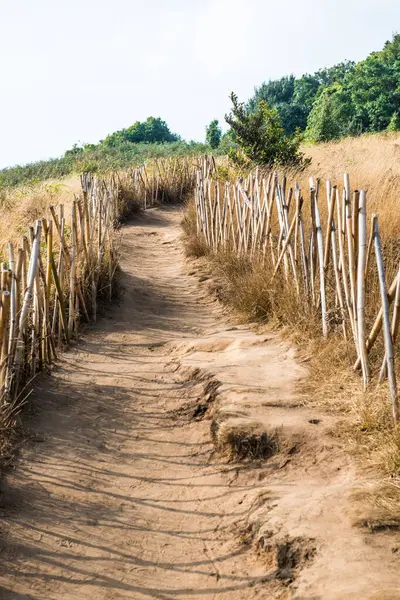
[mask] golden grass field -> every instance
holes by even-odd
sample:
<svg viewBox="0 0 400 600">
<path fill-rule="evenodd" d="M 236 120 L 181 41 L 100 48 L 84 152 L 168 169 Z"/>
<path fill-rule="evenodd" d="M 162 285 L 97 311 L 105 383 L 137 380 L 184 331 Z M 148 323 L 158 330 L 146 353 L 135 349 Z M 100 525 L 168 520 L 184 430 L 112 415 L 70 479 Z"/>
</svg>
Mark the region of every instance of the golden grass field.
<svg viewBox="0 0 400 600">
<path fill-rule="evenodd" d="M 75 195 L 81 191 L 79 176 L 74 176 L 58 181 L 51 180 L 9 190 L 0 190 L 0 254 L 1 260 L 7 260 L 7 244 L 11 242 L 18 246 L 22 236 L 26 235 L 28 227 L 34 225 L 36 220 L 50 216 L 49 208 L 53 205 L 57 206 L 63 203 L 67 208 L 71 205 Z"/>
<path fill-rule="evenodd" d="M 299 183 L 303 189 L 308 189 L 308 178 L 310 174 L 323 180 L 331 179 L 333 183 L 343 184 L 343 173 L 350 173 L 350 180 L 353 188 L 366 190 L 368 207 L 378 214 L 382 233 L 385 238 L 389 236 L 399 237 L 398 230 L 400 219 L 400 132 L 369 135 L 311 146 L 303 146 L 302 151 L 313 160 L 311 164 L 299 179 Z"/>
</svg>

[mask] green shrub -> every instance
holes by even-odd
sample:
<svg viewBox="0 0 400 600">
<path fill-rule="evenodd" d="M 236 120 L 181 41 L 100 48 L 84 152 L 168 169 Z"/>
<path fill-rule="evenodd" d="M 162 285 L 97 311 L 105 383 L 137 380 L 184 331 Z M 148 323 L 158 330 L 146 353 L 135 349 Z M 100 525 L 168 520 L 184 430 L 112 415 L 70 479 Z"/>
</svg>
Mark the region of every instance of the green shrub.
<svg viewBox="0 0 400 600">
<path fill-rule="evenodd" d="M 218 120 L 214 120 L 206 127 L 206 141 L 213 150 L 219 147 L 221 141 L 222 133 L 221 129 L 219 126 Z"/>
<path fill-rule="evenodd" d="M 239 103 L 237 96 L 232 92 L 231 98 L 233 106 L 230 114 L 226 115 L 226 120 L 233 130 L 240 150 L 233 150 L 230 155 L 233 159 L 239 161 L 241 154 L 247 159 L 257 164 L 264 166 L 280 165 L 285 166 L 297 166 L 305 163 L 304 155 L 299 151 L 300 139 L 299 135 L 286 136 L 277 110 L 271 107 L 264 101 L 259 102 L 258 107 L 251 111 L 247 109 L 244 103 Z"/>
</svg>

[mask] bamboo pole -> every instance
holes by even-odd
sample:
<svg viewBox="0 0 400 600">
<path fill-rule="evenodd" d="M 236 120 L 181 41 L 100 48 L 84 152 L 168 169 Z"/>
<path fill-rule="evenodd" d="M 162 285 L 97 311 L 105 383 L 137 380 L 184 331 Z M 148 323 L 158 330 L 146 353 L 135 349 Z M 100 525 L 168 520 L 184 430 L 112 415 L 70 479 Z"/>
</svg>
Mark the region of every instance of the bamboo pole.
<svg viewBox="0 0 400 600">
<path fill-rule="evenodd" d="M 6 385 L 6 378 L 7 356 L 8 347 L 7 343 L 8 337 L 10 313 L 10 291 L 6 289 L 3 289 L 2 294 L 2 313 L 1 317 L 2 325 L 1 329 L 2 331 L 0 370 L 0 378 L 1 402 L 2 404 L 7 403 L 9 399 L 7 394 Z"/>
<path fill-rule="evenodd" d="M 381 330 L 383 321 L 383 311 L 382 306 L 378 312 L 378 313 L 372 328 L 367 338 L 366 343 L 366 347 L 367 353 L 369 353 L 375 342 Z M 388 293 L 388 298 L 389 304 L 394 300 L 397 283 L 397 273 L 389 288 Z M 353 369 L 358 370 L 361 365 L 360 357 L 358 357 L 354 364 Z M 376 215 L 374 215 L 374 231 L 375 229 L 375 223 L 377 219 Z"/>
<path fill-rule="evenodd" d="M 353 315 L 354 329 L 354 336 L 357 355 L 359 356 L 358 330 L 357 317 L 356 290 L 356 267 L 354 257 L 354 243 L 352 229 L 352 215 L 351 211 L 349 179 L 347 174 L 345 174 L 345 195 L 346 217 L 346 229 L 348 252 L 348 268 L 350 281 L 351 303 L 351 307 Z"/>
<path fill-rule="evenodd" d="M 325 240 L 324 259 L 324 269 L 327 270 L 329 262 L 329 260 L 331 245 L 332 227 L 333 227 L 332 223 L 334 215 L 336 199 L 336 188 L 334 185 L 333 189 L 329 180 L 326 182 L 326 186 L 328 209 L 329 213 L 328 218 L 326 234 Z"/>
<path fill-rule="evenodd" d="M 20 316 L 19 327 L 19 331 L 16 348 L 14 363 L 16 386 L 18 386 L 19 377 L 23 354 L 24 352 L 24 337 L 28 319 L 29 309 L 32 301 L 34 284 L 37 275 L 38 259 L 40 249 L 41 231 L 41 222 L 37 220 L 28 271 L 27 282 Z"/>
<path fill-rule="evenodd" d="M 366 192 L 361 190 L 357 197 L 358 219 L 358 223 L 355 227 L 357 234 L 354 239 L 358 241 L 358 260 L 357 283 L 357 311 L 358 317 L 357 321 L 358 329 L 358 337 L 359 357 L 360 355 L 364 384 L 364 389 L 366 390 L 369 382 L 370 374 L 368 364 L 368 357 L 366 349 L 365 320 L 365 273 L 367 246 L 366 237 Z"/>
<path fill-rule="evenodd" d="M 16 273 L 16 269 L 13 244 L 9 243 L 8 245 L 9 259 L 9 274 L 10 280 L 9 289 L 10 293 L 9 322 L 9 334 L 8 345 L 3 347 L 6 347 L 6 364 L 4 365 L 5 371 L 4 388 L 5 394 L 10 394 L 11 381 L 12 375 L 11 371 L 12 369 L 12 363 L 14 351 L 17 322 L 17 296 Z"/>
<path fill-rule="evenodd" d="M 397 424 L 399 415 L 398 396 L 397 385 L 394 364 L 394 359 L 392 339 L 390 328 L 389 309 L 389 301 L 386 287 L 385 272 L 378 225 L 378 221 L 376 218 L 374 232 L 374 243 L 376 260 L 378 272 L 382 306 L 383 318 L 383 324 L 386 360 L 390 393 L 392 405 L 392 413 L 395 424 Z"/>
<path fill-rule="evenodd" d="M 391 333 L 394 345 L 397 338 L 400 321 L 400 265 L 399 265 L 397 277 L 394 305 L 392 320 Z M 387 375 L 387 365 L 386 356 L 385 354 L 382 364 L 379 377 L 379 383 L 381 383 Z"/>
<path fill-rule="evenodd" d="M 320 279 L 320 293 L 322 317 L 322 332 L 324 337 L 327 337 L 328 333 L 328 325 L 326 305 L 325 273 L 324 270 L 324 258 L 323 241 L 322 230 L 318 206 L 317 195 L 314 193 L 314 201 L 315 205 L 314 209 L 316 234 L 317 238 L 317 243 Z"/>
<path fill-rule="evenodd" d="M 51 284 L 52 280 L 51 273 L 51 263 L 53 252 L 53 221 L 49 220 L 45 234 L 47 253 L 45 292 L 45 319 L 44 330 L 45 338 L 44 342 L 46 346 L 49 365 L 52 361 L 52 353 L 56 359 L 56 356 L 54 349 L 52 333 L 50 325 L 50 313 L 51 291 Z"/>
<path fill-rule="evenodd" d="M 295 228 L 298 217 L 297 210 L 295 214 L 293 217 L 287 236 L 282 247 L 281 251 L 274 269 L 272 279 L 274 279 L 276 275 L 283 258 L 290 243 L 290 239 Z"/>
<path fill-rule="evenodd" d="M 310 290 L 309 285 L 309 268 L 307 255 L 305 245 L 305 240 L 304 225 L 302 213 L 300 210 L 299 217 L 299 236 L 300 252 L 303 275 L 304 286 L 306 297 L 309 297 Z"/>
<path fill-rule="evenodd" d="M 359 224 L 358 215 L 359 211 L 360 191 L 358 190 L 354 190 L 353 195 L 352 218 L 352 231 L 354 252 L 354 256 L 355 264 L 358 264 L 358 256 L 359 240 L 358 242 L 359 230 L 358 228 Z"/>
<path fill-rule="evenodd" d="M 345 308 L 345 303 L 343 293 L 342 284 L 340 278 L 339 268 L 339 264 L 336 241 L 336 231 L 335 221 L 332 217 L 332 223 L 331 246 L 332 257 L 333 267 L 335 279 L 336 291 L 339 303 L 341 314 L 342 320 L 342 324 L 344 339 L 347 340 Z M 338 198 L 338 193 L 335 185 L 332 190 L 335 200 L 334 199 L 335 205 Z M 339 220 L 338 224 L 339 234 L 340 239 L 340 207 L 339 209 Z M 333 201 L 333 197 L 331 196 L 331 197 Z"/>
<path fill-rule="evenodd" d="M 6 279 L 7 267 L 6 263 L 2 262 L 1 265 L 1 271 L 0 275 L 1 279 L 0 300 L 0 309 L 1 307 L 0 314 L 0 359 L 1 361 L 1 356 L 3 352 L 3 345 L 5 325 L 5 308 L 3 302 L 3 295 L 2 297 L 3 291 L 7 291 L 7 283 Z M 1 370 L 1 362 L 0 364 L 0 372 Z"/>
<path fill-rule="evenodd" d="M 347 267 L 347 263 L 345 254 L 344 243 L 345 199 L 345 194 L 343 197 L 342 207 L 340 207 L 338 190 L 336 188 L 337 222 L 338 220 L 338 232 L 339 250 L 340 264 L 342 275 L 342 279 L 345 298 L 351 328 L 355 345 L 357 348 L 357 343 L 354 320 L 354 315 L 352 307 L 351 296 L 348 279 Z"/>
<path fill-rule="evenodd" d="M 76 234 L 75 223 L 76 203 L 74 202 L 72 206 L 71 223 L 71 261 L 70 272 L 69 295 L 69 309 L 68 330 L 68 334 L 70 338 L 74 329 L 75 321 L 75 303 L 76 281 Z"/>
<path fill-rule="evenodd" d="M 376 217 L 374 214 L 371 218 L 371 227 L 369 239 L 368 243 L 366 260 L 365 271 L 365 276 L 367 282 L 368 269 L 371 253 L 374 242 L 374 220 Z"/>
<path fill-rule="evenodd" d="M 53 277 L 54 282 L 57 290 L 57 299 L 59 304 L 62 324 L 67 343 L 68 345 L 70 342 L 69 328 L 64 300 L 63 293 L 58 273 L 54 263 L 53 257 L 51 261 L 51 266 Z"/>
</svg>

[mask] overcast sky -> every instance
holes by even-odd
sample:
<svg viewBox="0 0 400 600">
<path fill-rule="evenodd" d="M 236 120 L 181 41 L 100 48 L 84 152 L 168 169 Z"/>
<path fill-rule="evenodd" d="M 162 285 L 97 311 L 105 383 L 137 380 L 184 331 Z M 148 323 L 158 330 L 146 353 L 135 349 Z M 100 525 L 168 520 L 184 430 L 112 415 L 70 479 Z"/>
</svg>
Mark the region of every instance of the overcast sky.
<svg viewBox="0 0 400 600">
<path fill-rule="evenodd" d="M 109 133 L 151 116 L 164 118 L 173 131 L 188 139 L 203 140 L 206 123 L 217 117 L 221 122 L 230 105 L 229 94 L 233 90 L 245 101 L 262 81 L 292 73 L 299 75 L 348 59 L 359 60 L 374 50 L 379 50 L 400 26 L 400 0 L 212 0 L 0 0 L 0 167 L 61 155 L 76 142 L 96 143 Z"/>
</svg>

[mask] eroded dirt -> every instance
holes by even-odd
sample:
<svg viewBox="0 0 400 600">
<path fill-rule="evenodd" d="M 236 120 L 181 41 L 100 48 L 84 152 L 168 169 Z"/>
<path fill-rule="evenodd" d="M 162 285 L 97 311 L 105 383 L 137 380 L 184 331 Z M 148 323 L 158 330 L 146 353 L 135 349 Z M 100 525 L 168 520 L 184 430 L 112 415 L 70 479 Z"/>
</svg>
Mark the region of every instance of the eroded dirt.
<svg viewBox="0 0 400 600">
<path fill-rule="evenodd" d="M 118 304 L 88 333 L 76 349 L 63 357 L 55 371 L 36 386 L 30 429 L 32 435 L 1 487 L 1 600 L 199 599 L 369 599 L 394 600 L 400 596 L 398 583 L 400 572 L 399 532 L 371 533 L 355 525 L 353 492 L 361 483 L 355 468 L 331 433 L 334 419 L 297 403 L 294 386 L 305 371 L 296 363 L 293 350 L 272 334 L 258 335 L 250 328 L 231 324 L 197 278 L 187 274 L 180 238 L 180 210 L 154 209 L 124 229 L 122 297 Z M 229 434 L 246 431 L 273 441 L 270 453 L 235 463 L 215 451 L 210 428 L 221 450 L 232 448 Z"/>
</svg>

